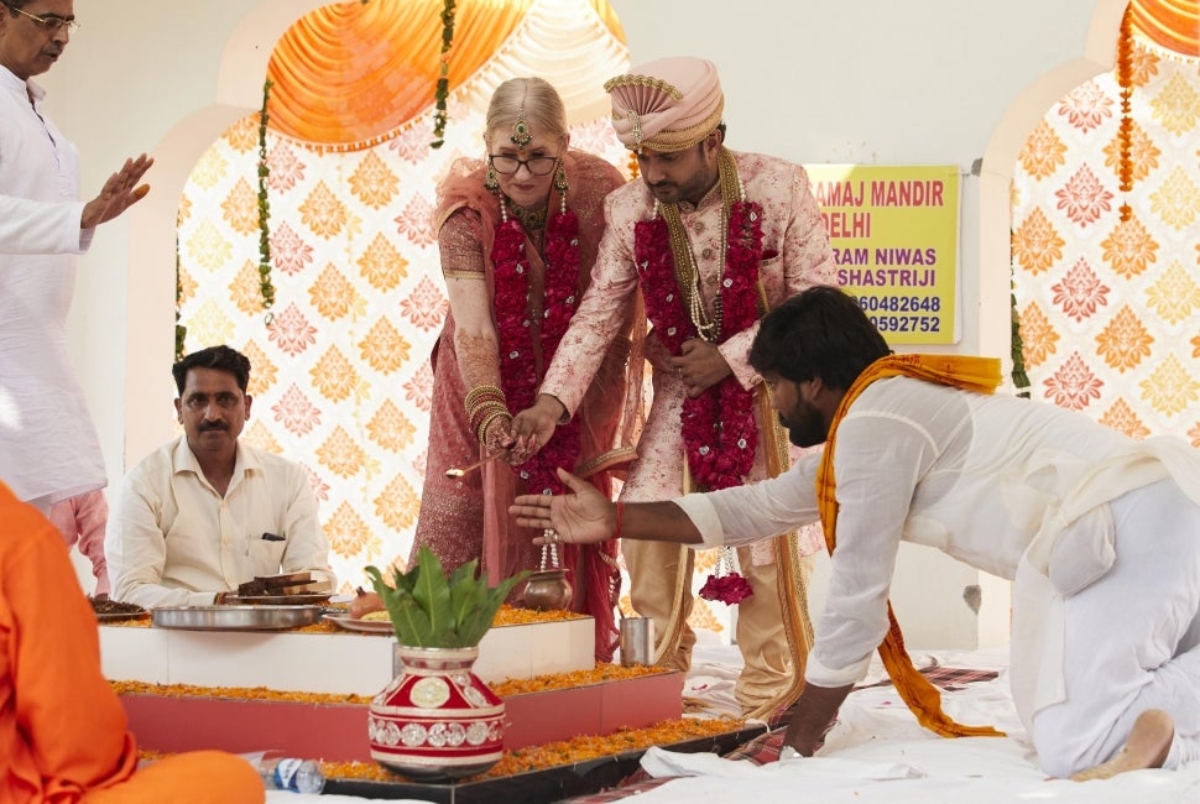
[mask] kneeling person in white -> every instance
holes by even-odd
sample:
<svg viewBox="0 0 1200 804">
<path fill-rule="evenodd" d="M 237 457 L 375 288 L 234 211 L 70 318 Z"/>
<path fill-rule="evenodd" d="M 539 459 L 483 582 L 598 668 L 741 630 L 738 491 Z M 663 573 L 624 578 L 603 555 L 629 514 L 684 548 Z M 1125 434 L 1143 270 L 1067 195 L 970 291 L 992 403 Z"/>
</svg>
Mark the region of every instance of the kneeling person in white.
<svg viewBox="0 0 1200 804">
<path fill-rule="evenodd" d="M 1101 778 L 1136 768 L 1177 766 L 1200 756 L 1200 455 L 1179 439 L 1155 438 L 1140 443 L 1071 411 L 991 392 L 1001 379 L 996 361 L 948 356 L 893 355 L 853 299 L 837 288 L 816 286 L 787 301 L 764 318 L 749 358 L 771 388 L 773 403 L 797 446 L 825 445 L 823 455 L 808 455 L 784 475 L 752 485 L 665 502 L 615 505 L 572 480 L 570 496 L 520 496 L 511 510 L 521 526 L 553 530 L 548 539 L 589 544 L 612 536 L 698 545 L 744 545 L 820 519 L 836 543 L 827 598 L 785 742 L 805 757 L 815 752 L 845 697 L 866 672 L 875 648 L 895 658 L 898 690 L 916 674 L 890 628 L 887 598 L 900 541 L 931 545 L 974 567 L 1014 581 L 1011 675 L 1014 702 L 1046 773 L 1080 779 Z M 943 734 L 980 733 L 947 719 L 932 687 L 905 699 L 924 722 Z"/>
</svg>

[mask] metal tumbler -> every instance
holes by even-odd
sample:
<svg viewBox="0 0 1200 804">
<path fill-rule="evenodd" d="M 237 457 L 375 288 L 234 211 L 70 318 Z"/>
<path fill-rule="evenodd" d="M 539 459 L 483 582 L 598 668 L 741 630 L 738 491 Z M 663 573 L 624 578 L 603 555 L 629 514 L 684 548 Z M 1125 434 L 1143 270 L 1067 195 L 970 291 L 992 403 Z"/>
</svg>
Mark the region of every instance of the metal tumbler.
<svg viewBox="0 0 1200 804">
<path fill-rule="evenodd" d="M 622 666 L 649 665 L 654 664 L 655 646 L 655 632 L 653 619 L 642 617 L 625 617 L 620 622 L 620 649 Z"/>
</svg>

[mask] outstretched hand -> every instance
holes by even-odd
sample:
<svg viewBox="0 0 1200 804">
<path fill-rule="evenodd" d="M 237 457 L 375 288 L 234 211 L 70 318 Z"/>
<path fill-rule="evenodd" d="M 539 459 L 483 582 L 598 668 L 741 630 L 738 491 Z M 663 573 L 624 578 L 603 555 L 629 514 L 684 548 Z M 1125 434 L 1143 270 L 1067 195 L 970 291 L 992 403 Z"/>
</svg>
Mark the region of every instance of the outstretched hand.
<svg viewBox="0 0 1200 804">
<path fill-rule="evenodd" d="M 143 153 L 133 159 L 127 159 L 121 169 L 109 177 L 96 197 L 85 204 L 81 218 L 81 228 L 90 229 L 117 217 L 149 192 L 149 184 L 137 184 L 152 165 L 154 160 Z"/>
<path fill-rule="evenodd" d="M 554 530 L 557 534 L 557 541 L 580 544 L 593 544 L 607 540 L 615 533 L 616 515 L 614 504 L 588 482 L 559 468 L 558 476 L 569 489 L 569 493 L 562 495 L 522 495 L 517 497 L 508 512 L 515 517 L 519 526 L 541 530 Z M 537 537 L 532 541 L 539 546 L 548 541 L 543 537 Z"/>
</svg>

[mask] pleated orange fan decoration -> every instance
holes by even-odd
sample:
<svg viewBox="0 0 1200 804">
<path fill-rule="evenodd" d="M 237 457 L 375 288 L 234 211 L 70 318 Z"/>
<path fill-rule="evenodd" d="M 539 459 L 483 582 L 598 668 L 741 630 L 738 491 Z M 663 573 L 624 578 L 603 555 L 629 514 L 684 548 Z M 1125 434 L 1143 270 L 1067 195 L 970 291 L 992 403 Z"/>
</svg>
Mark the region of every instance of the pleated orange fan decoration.
<svg viewBox="0 0 1200 804">
<path fill-rule="evenodd" d="M 297 21 L 278 42 L 268 65 L 268 78 L 272 83 L 267 106 L 271 131 L 325 150 L 352 151 L 374 146 L 433 105 L 442 62 L 443 0 L 371 0 L 333 4 L 314 10 Z M 448 78 L 451 92 L 494 57 L 523 20 L 534 0 L 457 0 L 453 44 L 448 60 Z M 623 42 L 625 34 L 607 0 L 588 0 L 603 24 Z"/>
<path fill-rule="evenodd" d="M 1200 4 L 1195 0 L 1132 0 L 1128 9 L 1134 30 L 1156 46 L 1178 55 L 1191 58 L 1200 57 Z"/>
</svg>

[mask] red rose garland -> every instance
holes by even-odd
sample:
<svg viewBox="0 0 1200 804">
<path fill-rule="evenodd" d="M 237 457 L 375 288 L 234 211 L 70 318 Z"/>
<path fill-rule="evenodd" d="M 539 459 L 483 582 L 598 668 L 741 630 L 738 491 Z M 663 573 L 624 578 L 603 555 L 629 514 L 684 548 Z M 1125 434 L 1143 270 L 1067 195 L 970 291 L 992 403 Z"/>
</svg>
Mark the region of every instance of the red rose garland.
<svg viewBox="0 0 1200 804">
<path fill-rule="evenodd" d="M 500 352 L 501 383 L 510 410 L 524 410 L 532 405 L 541 380 L 536 373 L 532 336 L 533 326 L 529 316 L 529 266 L 524 257 L 525 233 L 520 221 L 509 219 L 497 225 L 491 255 L 494 271 L 494 305 Z M 578 218 L 573 211 L 552 214 L 547 222 L 545 233 L 546 268 L 544 281 L 543 320 L 539 330 L 543 365 L 549 365 L 578 305 L 578 278 L 580 263 Z M 516 470 L 531 493 L 562 493 L 564 489 L 555 472 L 559 466 L 573 472 L 581 449 L 578 419 L 574 418 L 568 423 L 558 427 L 552 440 Z"/>
<path fill-rule="evenodd" d="M 758 438 L 753 406 L 753 393 L 745 390 L 732 375 L 695 398 L 686 398 L 681 413 L 681 429 L 691 475 L 703 489 L 714 490 L 742 485 L 753 464 Z M 635 224 L 635 258 L 641 279 L 648 315 L 660 340 L 672 354 L 679 355 L 682 343 L 698 335 L 687 309 L 684 296 L 678 284 L 667 222 L 660 216 Z M 722 313 L 719 343 L 755 324 L 758 318 L 756 282 L 762 251 L 762 206 L 739 199 L 730 204 L 724 270 L 719 294 Z M 701 598 L 735 605 L 755 593 L 747 580 L 733 569 L 732 558 L 722 553 L 714 570 L 698 594 Z"/>
<path fill-rule="evenodd" d="M 681 416 L 682 433 L 690 471 L 700 487 L 710 491 L 741 485 L 752 467 L 759 436 L 753 410 L 753 393 L 744 389 L 732 375 L 695 398 L 685 399 Z M 676 280 L 674 260 L 667 223 L 661 216 L 635 224 L 635 258 L 641 278 L 648 316 L 658 337 L 673 355 L 680 354 L 682 342 L 698 337 Z M 739 200 L 730 205 L 725 268 L 720 292 L 723 315 L 719 344 L 754 324 L 758 318 L 756 282 L 762 251 L 762 210 L 758 204 Z"/>
<path fill-rule="evenodd" d="M 729 570 L 727 574 L 723 575 L 710 574 L 698 594 L 703 599 L 723 602 L 729 605 L 735 605 L 753 594 L 753 589 L 745 578 L 735 571 Z"/>
</svg>

